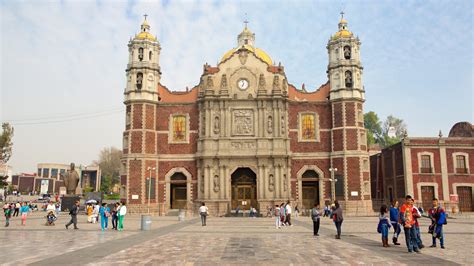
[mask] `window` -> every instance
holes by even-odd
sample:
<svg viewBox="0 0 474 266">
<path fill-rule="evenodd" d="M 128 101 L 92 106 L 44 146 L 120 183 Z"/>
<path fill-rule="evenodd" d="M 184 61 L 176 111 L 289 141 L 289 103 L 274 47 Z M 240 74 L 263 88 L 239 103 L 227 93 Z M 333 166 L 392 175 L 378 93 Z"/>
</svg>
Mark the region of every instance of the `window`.
<svg viewBox="0 0 474 266">
<path fill-rule="evenodd" d="M 144 49 L 143 48 L 139 48 L 139 52 L 138 57 L 139 61 L 142 61 L 144 57 Z"/>
<path fill-rule="evenodd" d="M 64 176 L 66 172 L 66 169 L 61 169 L 59 170 L 60 176 Z M 59 176 L 58 179 L 60 179 Z"/>
<path fill-rule="evenodd" d="M 53 178 L 57 178 L 58 176 L 58 169 L 53 169 L 55 168 L 51 169 L 51 177 Z"/>
<path fill-rule="evenodd" d="M 126 126 L 129 126 L 131 123 L 131 113 L 132 112 L 128 111 L 126 113 Z"/>
<path fill-rule="evenodd" d="M 352 72 L 350 71 L 346 71 L 345 74 L 345 84 L 347 88 L 351 88 L 353 85 Z"/>
<path fill-rule="evenodd" d="M 344 200 L 345 193 L 344 192 L 344 179 L 342 175 L 335 175 L 335 179 L 337 180 L 335 183 L 335 195 L 337 200 Z"/>
<path fill-rule="evenodd" d="M 152 58 L 152 51 L 150 51 L 149 54 L 149 59 L 151 62 Z"/>
<path fill-rule="evenodd" d="M 315 125 L 315 115 L 313 114 L 303 114 L 301 118 L 301 125 L 302 123 L 301 130 L 301 135 L 303 140 L 315 140 L 316 138 Z"/>
<path fill-rule="evenodd" d="M 148 178 L 146 178 L 146 194 L 145 198 L 148 199 L 148 198 L 153 199 L 155 199 L 156 195 L 156 184 L 155 179 L 153 176 L 151 179 L 151 191 L 150 188 L 150 179 Z"/>
<path fill-rule="evenodd" d="M 38 175 L 40 178 L 42 173 L 42 168 L 38 168 L 37 176 Z"/>
<path fill-rule="evenodd" d="M 349 46 L 345 46 L 344 49 L 344 58 L 347 59 L 351 59 L 351 47 Z"/>
<path fill-rule="evenodd" d="M 172 131 L 173 135 L 172 136 L 172 140 L 180 142 L 181 141 L 186 141 L 186 117 L 182 115 L 177 115 L 179 116 L 173 116 L 172 127 L 173 125 Z"/>
<path fill-rule="evenodd" d="M 137 73 L 137 77 L 136 84 L 137 90 L 141 90 L 143 81 L 143 73 L 139 72 Z"/>
<path fill-rule="evenodd" d="M 432 173 L 431 164 L 431 159 L 430 155 L 421 155 L 421 170 L 420 168 L 421 173 Z"/>
<path fill-rule="evenodd" d="M 466 161 L 466 157 L 463 155 L 456 155 L 456 173 L 461 174 L 466 174 L 467 172 Z"/>
<path fill-rule="evenodd" d="M 43 168 L 43 173 L 42 177 L 49 177 L 49 168 Z"/>
</svg>

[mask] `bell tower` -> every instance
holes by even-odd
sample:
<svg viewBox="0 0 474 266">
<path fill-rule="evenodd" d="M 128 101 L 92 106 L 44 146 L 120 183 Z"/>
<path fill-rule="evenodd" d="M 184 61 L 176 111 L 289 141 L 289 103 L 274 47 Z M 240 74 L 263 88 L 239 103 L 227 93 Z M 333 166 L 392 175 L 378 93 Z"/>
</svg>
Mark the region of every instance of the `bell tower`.
<svg viewBox="0 0 474 266">
<path fill-rule="evenodd" d="M 160 45 L 157 39 L 150 32 L 150 27 L 145 14 L 145 18 L 141 26 L 140 32 L 130 39 L 128 44 L 129 58 L 126 70 L 126 87 L 124 93 L 124 103 L 126 107 L 126 126 L 123 136 L 123 151 L 121 175 L 122 185 L 126 186 L 127 203 L 131 206 L 143 204 L 150 202 L 152 207 L 157 205 L 157 179 L 158 165 L 156 119 L 157 106 L 159 101 L 158 86 L 160 82 L 161 74 L 159 63 Z"/>
<path fill-rule="evenodd" d="M 362 73 L 363 69 L 360 59 L 360 40 L 348 28 L 348 23 L 341 11 L 341 18 L 338 24 L 338 30 L 329 40 L 327 45 L 329 60 L 327 72 L 330 85 L 330 94 L 329 98 L 332 115 L 330 168 L 334 173 L 334 177 L 331 182 L 332 190 L 335 195 L 333 197 L 343 203 L 344 207 L 349 210 L 360 208 L 371 208 L 370 193 L 369 162 L 369 156 L 367 150 L 366 131 L 364 127 L 363 112 L 363 105 L 365 101 L 365 93 L 362 81 Z"/>
</svg>

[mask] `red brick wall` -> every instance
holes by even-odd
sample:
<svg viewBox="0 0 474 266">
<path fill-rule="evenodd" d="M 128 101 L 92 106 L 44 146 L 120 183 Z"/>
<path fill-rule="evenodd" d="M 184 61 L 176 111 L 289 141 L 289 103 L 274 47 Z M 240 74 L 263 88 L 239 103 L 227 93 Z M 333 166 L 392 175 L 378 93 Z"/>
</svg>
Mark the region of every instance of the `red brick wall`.
<svg viewBox="0 0 474 266">
<path fill-rule="evenodd" d="M 142 153 L 142 132 L 138 131 L 135 131 L 131 132 L 131 153 Z"/>
<path fill-rule="evenodd" d="M 342 113 L 343 115 L 342 108 L 342 103 L 334 103 L 333 106 L 334 119 L 333 123 L 333 127 L 342 127 L 343 125 L 343 120 Z"/>
<path fill-rule="evenodd" d="M 142 182 L 142 161 L 140 160 L 130 160 L 129 163 L 129 176 L 128 193 L 128 200 L 129 204 L 140 204 L 142 200 L 142 190 L 141 186 Z M 132 200 L 132 195 L 139 195 L 139 199 L 137 200 Z"/>
<path fill-rule="evenodd" d="M 335 129 L 337 130 L 333 130 L 333 150 L 336 151 L 342 151 L 343 149 L 343 129 Z"/>
<path fill-rule="evenodd" d="M 451 149 L 447 148 L 446 151 L 446 156 L 448 169 L 448 173 L 456 173 L 456 166 L 453 157 L 453 153 L 459 152 L 466 153 L 467 153 L 470 161 L 466 161 L 466 166 L 470 169 L 470 173 L 474 173 L 474 150 L 472 149 L 464 149 L 460 148 L 456 149 Z M 468 160 L 468 158 L 465 159 Z"/>
<path fill-rule="evenodd" d="M 320 176 L 320 178 L 322 178 L 326 179 L 330 177 L 330 173 L 328 169 L 330 168 L 330 162 L 329 158 L 327 159 L 312 159 L 296 160 L 292 160 L 291 163 L 291 178 L 295 178 L 299 177 L 297 175 L 298 171 L 306 165 L 314 165 L 318 167 L 324 174 L 324 176 Z M 325 187 L 325 192 L 324 198 L 329 198 L 330 196 L 330 186 L 325 183 L 330 183 L 325 180 L 324 179 L 323 184 L 324 185 L 329 187 Z"/>
<path fill-rule="evenodd" d="M 302 153 L 307 152 L 330 152 L 331 150 L 331 145 L 330 132 L 328 131 L 323 131 L 319 133 L 320 135 L 320 141 L 316 142 L 298 142 L 298 132 L 291 132 L 289 133 L 290 141 L 290 148 L 292 152 L 298 152 Z"/>
<path fill-rule="evenodd" d="M 169 131 L 169 119 L 170 115 L 175 114 L 189 114 L 190 122 L 189 120 L 190 126 L 190 130 L 198 130 L 199 120 L 198 104 L 183 104 L 181 105 L 158 105 L 156 111 L 156 129 L 162 131 Z"/>
<path fill-rule="evenodd" d="M 358 150 L 358 134 L 357 129 L 346 129 L 346 149 L 349 150 Z"/>
<path fill-rule="evenodd" d="M 289 128 L 292 129 L 298 129 L 298 113 L 305 112 L 314 112 L 318 114 L 319 120 L 319 125 L 320 129 L 330 129 L 332 123 L 330 106 L 327 104 L 318 103 L 298 102 L 289 102 L 288 118 Z"/>
<path fill-rule="evenodd" d="M 418 191 L 417 184 L 421 182 L 437 183 L 438 185 L 438 194 L 440 199 L 444 199 L 443 191 L 441 174 L 431 175 L 427 175 L 413 174 L 413 186 L 414 196 L 416 200 L 421 200 L 421 196 L 418 193 Z M 436 192 L 435 190 L 435 194 L 436 196 Z"/>
<path fill-rule="evenodd" d="M 349 200 L 354 200 L 361 199 L 361 194 L 360 173 L 360 161 L 358 157 L 349 157 L 345 160 L 347 160 L 347 174 L 348 194 Z M 351 191 L 358 191 L 359 193 L 357 197 L 355 196 L 351 196 Z"/>
<path fill-rule="evenodd" d="M 153 132 L 146 132 L 145 135 L 146 136 L 145 143 L 145 147 L 146 153 L 151 154 L 155 154 L 156 150 L 155 151 L 156 145 L 155 140 L 156 134 Z"/>
<path fill-rule="evenodd" d="M 356 116 L 355 103 L 353 102 L 346 102 L 345 104 L 346 122 L 346 126 L 356 126 Z"/>
<path fill-rule="evenodd" d="M 158 133 L 157 148 L 158 146 L 158 154 L 193 154 L 197 152 L 197 145 L 198 133 L 190 133 L 189 138 L 190 142 L 189 144 L 185 143 L 168 143 L 168 134 L 166 134 Z"/>
<path fill-rule="evenodd" d="M 159 171 L 158 176 L 159 174 L 159 179 L 163 181 L 165 180 L 165 176 L 171 169 L 179 167 L 185 168 L 192 176 L 192 180 L 197 180 L 197 169 L 196 162 L 194 161 L 165 161 L 167 162 L 160 161 L 159 164 L 159 168 L 158 166 Z"/>
<path fill-rule="evenodd" d="M 450 194 L 454 194 L 453 185 L 455 183 L 461 183 L 474 184 L 474 175 L 472 174 L 468 175 L 463 175 L 465 176 L 456 175 L 450 175 L 448 178 L 449 188 L 449 192 Z"/>
<path fill-rule="evenodd" d="M 154 114 L 154 109 L 155 109 L 153 105 L 148 104 L 146 105 L 145 106 L 146 113 L 145 120 L 145 128 L 150 130 L 154 129 L 154 123 L 155 119 Z"/>
<path fill-rule="evenodd" d="M 419 164 L 422 162 L 418 162 L 418 153 L 424 152 L 428 152 L 433 153 L 433 157 L 435 157 L 430 159 L 433 160 L 434 168 L 435 173 L 441 173 L 441 167 L 439 149 L 427 148 L 413 148 L 412 146 L 411 150 L 412 168 L 413 173 L 419 173 Z"/>
<path fill-rule="evenodd" d="M 143 121 L 142 123 L 143 115 L 143 111 L 142 109 L 143 105 L 141 104 L 133 104 L 133 114 L 132 121 L 133 129 L 142 129 L 143 127 Z"/>
</svg>

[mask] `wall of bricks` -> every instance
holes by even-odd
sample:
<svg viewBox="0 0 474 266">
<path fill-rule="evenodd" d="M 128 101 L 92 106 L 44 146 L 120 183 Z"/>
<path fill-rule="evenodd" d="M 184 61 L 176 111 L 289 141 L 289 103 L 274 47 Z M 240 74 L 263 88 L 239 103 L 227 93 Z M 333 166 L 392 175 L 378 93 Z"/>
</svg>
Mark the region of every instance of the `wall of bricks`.
<svg viewBox="0 0 474 266">
<path fill-rule="evenodd" d="M 154 105 L 148 104 L 146 104 L 145 107 L 145 128 L 151 130 L 155 129 L 154 128 L 154 124 L 155 120 L 154 112 L 155 108 Z"/>
<path fill-rule="evenodd" d="M 133 108 L 132 127 L 134 129 L 142 129 L 143 127 L 143 105 L 141 104 L 133 104 Z"/>
<path fill-rule="evenodd" d="M 348 157 L 346 158 L 347 162 L 347 176 L 348 190 L 348 194 L 349 200 L 356 200 L 361 199 L 361 194 L 360 173 L 360 162 L 358 157 Z M 351 191 L 355 191 L 359 192 L 357 196 L 351 196 Z"/>
<path fill-rule="evenodd" d="M 346 126 L 356 126 L 356 111 L 355 106 L 356 106 L 354 102 L 346 102 L 345 104 L 346 122 Z"/>
<path fill-rule="evenodd" d="M 142 153 L 142 134 L 144 134 L 140 131 L 132 131 L 131 134 L 131 153 Z"/>
<path fill-rule="evenodd" d="M 145 134 L 146 138 L 145 139 L 145 152 L 148 154 L 155 154 L 156 152 L 156 144 L 155 139 L 157 135 L 156 133 L 147 131 Z"/>
<path fill-rule="evenodd" d="M 334 115 L 333 127 L 337 128 L 338 127 L 342 127 L 343 125 L 343 116 L 342 103 L 338 102 L 339 103 L 334 103 L 332 107 L 333 107 L 333 117 Z"/>
<path fill-rule="evenodd" d="M 346 131 L 346 150 L 358 150 L 358 134 L 357 129 L 345 129 Z"/>
<path fill-rule="evenodd" d="M 319 125 L 320 129 L 330 129 L 332 122 L 330 105 L 325 103 L 320 103 L 298 102 L 290 102 L 289 107 L 288 117 L 289 129 L 298 129 L 298 113 L 303 112 L 314 112 L 318 114 L 319 120 Z"/>
<path fill-rule="evenodd" d="M 317 142 L 299 142 L 298 139 L 298 133 L 296 132 L 291 132 L 289 133 L 290 141 L 290 148 L 292 152 L 304 153 L 307 152 L 330 152 L 331 150 L 331 145 L 330 132 L 328 131 L 324 131 L 320 132 L 320 140 Z"/>
<path fill-rule="evenodd" d="M 142 181 L 142 161 L 140 160 L 130 160 L 129 163 L 129 173 L 128 171 L 129 179 L 129 183 L 127 184 L 128 188 L 128 198 L 129 204 L 138 204 L 142 203 L 142 185 L 141 187 Z M 132 199 L 132 195 L 139 195 L 139 199 Z"/>
</svg>

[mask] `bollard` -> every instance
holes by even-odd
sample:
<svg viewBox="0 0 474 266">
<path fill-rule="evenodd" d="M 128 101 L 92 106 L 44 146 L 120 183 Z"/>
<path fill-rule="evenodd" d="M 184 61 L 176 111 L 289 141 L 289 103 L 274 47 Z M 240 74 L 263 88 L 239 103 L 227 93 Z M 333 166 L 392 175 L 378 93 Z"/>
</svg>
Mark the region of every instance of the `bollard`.
<svg viewBox="0 0 474 266">
<path fill-rule="evenodd" d="M 179 210 L 178 221 L 184 221 L 185 219 L 185 210 L 181 209 Z"/>
<path fill-rule="evenodd" d="M 143 231 L 147 231 L 151 230 L 152 218 L 150 215 L 141 215 L 141 230 Z"/>
</svg>

